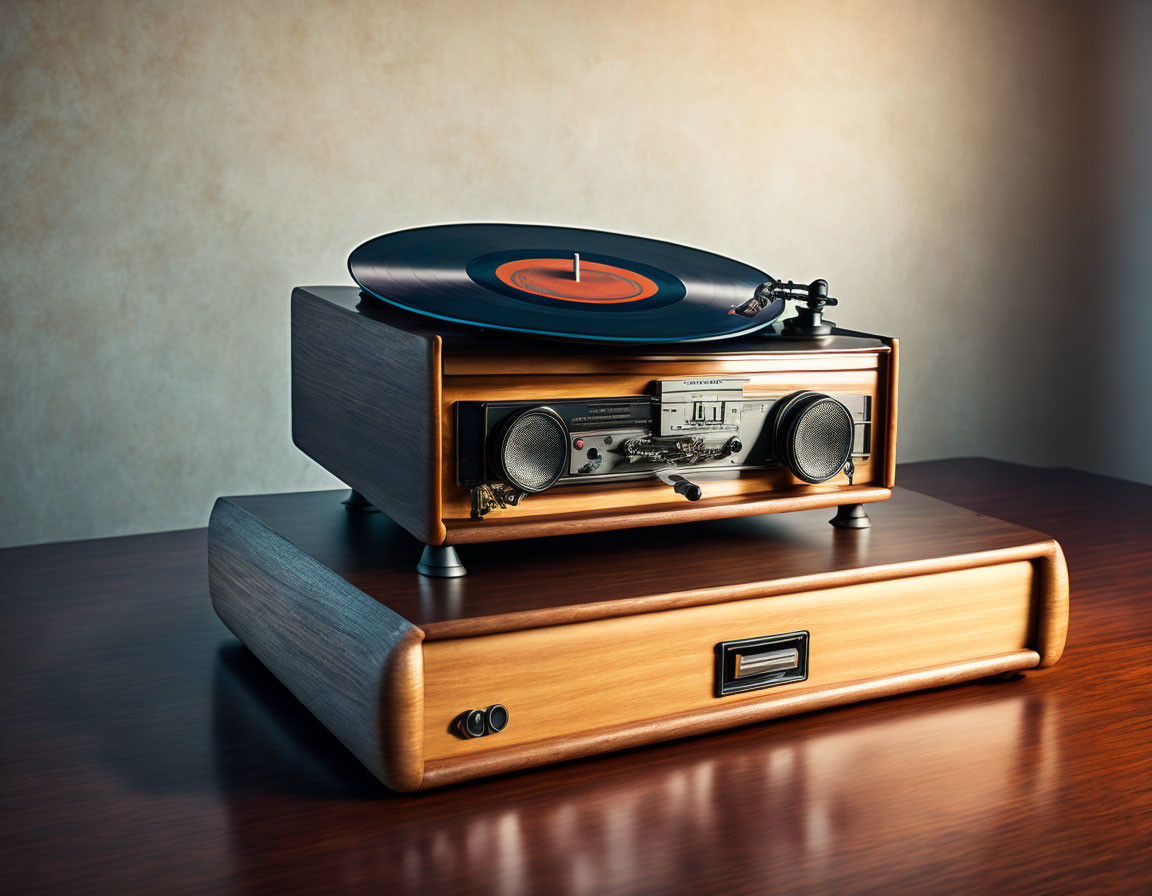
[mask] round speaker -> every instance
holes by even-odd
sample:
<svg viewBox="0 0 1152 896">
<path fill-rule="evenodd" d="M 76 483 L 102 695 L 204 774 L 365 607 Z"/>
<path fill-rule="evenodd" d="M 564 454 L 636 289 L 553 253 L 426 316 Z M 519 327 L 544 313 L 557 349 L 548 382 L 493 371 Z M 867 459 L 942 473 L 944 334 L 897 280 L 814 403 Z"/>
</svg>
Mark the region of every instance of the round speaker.
<svg viewBox="0 0 1152 896">
<path fill-rule="evenodd" d="M 832 478 L 843 469 L 851 456 L 854 434 L 854 423 L 851 414 L 843 404 L 830 396 L 814 392 L 797 392 L 780 399 L 776 407 L 773 430 L 774 455 L 798 478 L 809 483 L 820 483 Z"/>
<path fill-rule="evenodd" d="M 563 419 L 551 408 L 535 407 L 524 411 L 513 417 L 499 434 L 495 444 L 494 459 L 497 468 L 507 482 L 517 489 L 531 493 L 542 492 L 551 487 L 567 469 L 569 453 L 569 435 Z"/>
</svg>

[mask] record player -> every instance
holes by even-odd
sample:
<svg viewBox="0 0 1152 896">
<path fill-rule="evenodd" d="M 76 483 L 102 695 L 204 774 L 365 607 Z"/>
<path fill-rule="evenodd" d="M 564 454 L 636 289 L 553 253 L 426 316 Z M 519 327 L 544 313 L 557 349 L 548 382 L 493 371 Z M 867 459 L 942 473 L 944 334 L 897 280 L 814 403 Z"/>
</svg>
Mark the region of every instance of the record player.
<svg viewBox="0 0 1152 896">
<path fill-rule="evenodd" d="M 799 285 L 723 256 L 656 240 L 586 230 L 528 225 L 472 224 L 419 228 L 381 236 L 354 250 L 348 264 L 359 287 L 298 287 L 292 297 L 292 421 L 294 444 L 353 488 L 350 509 L 383 511 L 427 546 L 418 568 L 426 575 L 462 575 L 456 545 L 817 508 L 838 508 L 832 525 L 860 529 L 870 524 L 862 505 L 889 498 L 894 481 L 899 346 L 894 338 L 841 329 L 823 315 L 836 302 L 823 279 Z M 796 315 L 780 323 L 788 301 L 796 303 Z"/>
<path fill-rule="evenodd" d="M 208 525 L 209 587 L 219 618 L 382 782 L 407 792 L 923 688 L 1050 666 L 1062 655 L 1067 623 L 1068 579 L 1062 552 L 1051 538 L 900 489 L 893 495 L 897 402 L 897 340 L 838 328 L 822 315 L 835 302 L 822 279 L 799 285 L 718 255 L 658 241 L 585 230 L 509 225 L 454 225 L 393 233 L 362 245 L 349 260 L 356 287 L 297 288 L 292 296 L 292 404 L 294 442 L 353 488 L 342 510 L 339 492 L 220 498 Z M 467 579 L 453 546 L 478 542 Z M 411 535 L 427 546 L 414 574 Z M 788 301 L 797 303 L 797 315 L 779 322 Z M 523 539 L 576 534 L 539 545 Z"/>
</svg>

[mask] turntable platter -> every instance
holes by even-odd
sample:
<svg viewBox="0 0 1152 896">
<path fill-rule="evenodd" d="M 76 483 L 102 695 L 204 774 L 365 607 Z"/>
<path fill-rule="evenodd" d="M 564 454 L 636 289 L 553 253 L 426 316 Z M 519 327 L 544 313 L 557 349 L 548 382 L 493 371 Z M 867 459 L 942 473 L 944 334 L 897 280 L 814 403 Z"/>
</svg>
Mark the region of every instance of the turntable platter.
<svg viewBox="0 0 1152 896">
<path fill-rule="evenodd" d="M 461 224 L 416 228 L 379 236 L 355 249 L 349 259 L 350 273 L 365 293 L 410 311 L 463 324 L 575 339 L 632 342 L 670 342 L 721 339 L 762 329 L 782 313 L 785 301 L 778 298 L 753 319 L 730 312 L 753 296 L 757 287 L 773 278 L 763 271 L 717 254 L 657 240 L 592 230 L 523 224 Z"/>
</svg>

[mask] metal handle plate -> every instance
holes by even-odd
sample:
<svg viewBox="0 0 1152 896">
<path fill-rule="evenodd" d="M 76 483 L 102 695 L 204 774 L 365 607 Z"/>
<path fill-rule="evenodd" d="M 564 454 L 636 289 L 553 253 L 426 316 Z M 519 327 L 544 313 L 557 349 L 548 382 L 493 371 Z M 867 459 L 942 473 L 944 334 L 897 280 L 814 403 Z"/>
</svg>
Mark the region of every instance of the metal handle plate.
<svg viewBox="0 0 1152 896">
<path fill-rule="evenodd" d="M 789 648 L 770 652 L 747 655 L 735 653 L 735 679 L 741 679 L 766 673 L 795 669 L 799 662 L 799 651 L 795 648 Z"/>
</svg>

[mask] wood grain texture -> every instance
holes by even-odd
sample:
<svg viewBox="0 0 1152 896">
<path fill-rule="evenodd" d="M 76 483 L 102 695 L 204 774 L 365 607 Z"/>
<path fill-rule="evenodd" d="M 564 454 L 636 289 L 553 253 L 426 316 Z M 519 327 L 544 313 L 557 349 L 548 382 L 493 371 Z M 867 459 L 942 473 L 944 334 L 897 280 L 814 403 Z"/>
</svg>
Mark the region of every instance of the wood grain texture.
<svg viewBox="0 0 1152 896">
<path fill-rule="evenodd" d="M 391 705 L 392 689 L 381 690 L 376 713 L 350 700 L 347 712 L 373 731 L 386 719 L 403 735 L 411 767 L 403 788 L 465 778 L 501 765 L 486 754 L 512 752 L 524 763 L 573 758 L 597 742 L 609 750 L 633 726 L 643 729 L 645 742 L 679 736 L 684 717 L 700 716 L 716 728 L 780 714 L 779 706 L 823 706 L 824 694 L 931 670 L 947 677 L 955 667 L 990 658 L 1036 666 L 1040 632 L 1051 633 L 1045 612 L 1066 613 L 1066 581 L 1052 578 L 1053 543 L 1043 535 L 1018 529 L 1014 548 L 1000 544 L 1004 526 L 913 495 L 900 496 L 893 529 L 914 532 L 936 529 L 938 571 L 910 571 L 908 564 L 876 568 L 852 565 L 846 581 L 828 588 L 827 549 L 842 540 L 840 531 L 824 527 L 814 539 L 797 519 L 785 518 L 775 552 L 786 557 L 815 542 L 808 577 L 764 578 L 731 547 L 721 547 L 716 558 L 740 572 L 739 585 L 721 589 L 714 584 L 600 604 L 601 619 L 559 625 L 542 623 L 541 615 L 579 612 L 570 585 L 589 563 L 586 553 L 567 547 L 550 553 L 554 584 L 538 583 L 548 605 L 505 621 L 507 631 L 465 631 L 465 637 L 427 642 L 407 681 L 420 682 L 420 688 L 400 687 L 401 706 Z M 231 580 L 212 578 L 213 600 L 234 615 L 236 605 L 260 607 L 263 624 L 236 631 L 259 656 L 285 652 L 281 628 L 289 634 L 289 648 L 310 631 L 292 621 L 321 597 L 281 586 L 278 572 L 262 562 L 261 543 L 269 537 L 290 543 L 270 529 L 252 540 L 259 571 Z M 802 630 L 811 633 L 807 680 L 783 687 L 715 698 L 714 649 L 719 642 Z M 453 728 L 461 713 L 499 703 L 507 706 L 513 720 L 499 736 L 464 741 Z M 329 619 L 304 653 L 312 657 L 330 640 L 355 645 L 370 635 L 371 616 L 355 613 Z M 296 519 L 297 495 L 259 497 L 262 520 Z M 248 559 L 242 531 L 229 540 L 236 566 Z M 956 554 L 962 536 L 974 537 L 979 550 Z M 227 523 L 231 511 L 246 513 L 227 500 L 217 511 Z M 356 601 L 397 602 L 390 596 L 361 594 Z M 266 612 L 268 590 L 281 597 L 275 613 Z M 428 761 L 438 762 L 437 777 L 422 779 Z M 343 692 L 338 678 L 328 680 L 334 700 Z M 493 570 L 498 588 L 512 571 Z M 850 540 L 868 541 L 870 532 L 851 532 Z M 381 545 L 374 545 L 373 558 L 380 563 Z M 423 694 L 422 715 L 412 709 Z M 218 525 L 214 520 L 209 537 L 216 541 Z"/>
<path fill-rule="evenodd" d="M 548 739 L 556 757 L 569 755 L 565 738 L 580 738 L 601 729 L 648 721 L 655 738 L 674 736 L 681 731 L 677 717 L 690 712 L 712 717 L 716 727 L 780 714 L 777 706 L 839 687 L 1029 650 L 1036 665 L 1032 624 L 1036 612 L 1033 563 L 1025 561 L 942 573 L 580 623 L 425 644 L 425 759 L 470 758 Z M 714 696 L 716 643 L 801 630 L 810 632 L 808 681 L 718 698 Z M 505 704 L 512 721 L 499 736 L 464 741 L 448 731 L 450 721 L 467 707 Z"/>
<path fill-rule="evenodd" d="M 423 771 L 423 744 L 413 730 L 422 724 L 423 688 L 420 643 L 423 633 L 380 603 L 372 600 L 227 500 L 221 500 L 215 505 L 209 527 L 208 552 L 209 583 L 213 606 L 221 619 L 260 659 L 373 773 L 395 790 L 413 790 L 419 788 Z"/>
<path fill-rule="evenodd" d="M 899 341 L 893 337 L 885 340 L 890 348 L 879 389 L 883 400 L 880 404 L 880 412 L 875 415 L 874 428 L 883 432 L 883 438 L 879 441 L 883 458 L 882 474 L 877 481 L 890 489 L 895 483 L 897 448 L 899 394 Z"/>
<path fill-rule="evenodd" d="M 519 743 L 509 748 L 478 752 L 464 761 L 454 757 L 426 760 L 423 787 L 430 788 L 459 783 L 483 776 L 517 771 L 536 766 L 654 744 L 669 739 L 670 729 L 676 737 L 698 736 L 727 728 L 775 719 L 798 713 L 811 712 L 855 702 L 893 696 L 927 688 L 939 687 L 1034 668 L 1040 659 L 1034 650 L 1020 649 L 1011 652 L 815 689 L 809 688 L 782 692 L 770 701 L 744 701 L 718 712 L 701 709 L 685 711 L 674 717 L 606 727 L 590 733 Z"/>
<path fill-rule="evenodd" d="M 0 746 L 0 890 L 6 893 L 147 892 L 253 892 L 385 890 L 389 893 L 710 893 L 779 892 L 802 894 L 902 892 L 1039 894 L 1140 893 L 1152 889 L 1152 756 L 1149 731 L 1152 567 L 1152 488 L 1081 473 L 970 460 L 900 465 L 900 483 L 1056 537 L 1066 552 L 1073 596 L 1067 647 L 1059 664 L 1010 683 L 972 683 L 779 718 L 775 721 L 407 796 L 390 794 L 221 624 L 208 601 L 203 529 L 0 551 L 0 711 L 5 721 Z M 649 588 L 658 586 L 673 560 L 659 542 L 673 527 L 634 534 L 650 563 L 612 554 L 610 534 L 574 537 L 604 563 L 621 562 Z M 306 514 L 334 554 L 338 543 L 320 499 Z M 429 593 L 429 614 L 451 617 L 452 591 Z M 344 540 L 371 542 L 378 530 L 353 526 Z M 354 566 L 364 545 L 348 548 L 342 562 Z M 703 550 L 677 571 L 709 562 Z M 518 558 L 532 568 L 540 560 L 531 549 Z M 466 609 L 478 594 L 464 591 Z"/>
<path fill-rule="evenodd" d="M 1053 549 L 1048 537 L 898 487 L 890 500 L 869 506 L 874 524 L 869 531 L 836 530 L 828 525 L 829 509 L 711 521 L 652 529 L 563 536 L 545 542 L 499 542 L 462 548 L 460 554 L 472 574 L 456 580 L 433 580 L 411 575 L 420 547 L 382 514 L 350 514 L 340 505 L 341 491 L 232 498 L 232 502 L 269 523 L 280 535 L 422 629 L 429 640 L 473 636 L 825 588 L 995 564 L 1035 560 Z"/>
<path fill-rule="evenodd" d="M 764 373 L 766 356 L 775 364 L 796 372 L 821 372 L 830 369 L 829 358 L 834 357 L 836 370 L 874 370 L 877 366 L 876 356 L 883 351 L 878 340 L 871 340 L 878 344 L 871 347 L 847 346 L 838 351 L 800 353 L 795 351 L 795 343 L 784 343 L 788 350 L 750 352 L 743 354 L 714 346 L 707 355 L 670 353 L 659 355 L 645 353 L 643 346 L 630 346 L 627 356 L 618 350 L 612 357 L 591 353 L 581 356 L 569 354 L 501 355 L 480 356 L 464 353 L 447 358 L 444 369 L 445 376 L 466 378 L 499 375 L 538 376 L 542 374 L 568 376 L 576 375 L 595 376 L 629 375 L 641 370 L 656 378 L 721 374 L 740 375 Z M 778 345 L 761 337 L 761 345 Z M 546 360 L 547 367 L 541 368 L 541 360 Z"/>
<path fill-rule="evenodd" d="M 436 334 L 394 326 L 384 328 L 343 303 L 331 301 L 332 295 L 345 296 L 343 288 L 312 287 L 295 289 L 292 296 L 292 432 L 297 447 L 353 487 L 417 537 L 429 544 L 442 544 L 444 539 L 439 474 L 442 465 L 440 423 L 440 338 Z"/>
<path fill-rule="evenodd" d="M 621 355 L 620 347 L 590 343 L 559 341 L 548 341 L 548 373 L 566 375 L 579 374 L 608 375 L 635 372 L 638 363 L 660 376 L 667 376 L 673 368 L 686 370 L 690 375 L 718 370 L 724 373 L 754 372 L 762 369 L 765 355 L 778 358 L 792 370 L 827 369 L 829 364 L 819 358 L 822 353 L 838 356 L 838 369 L 875 369 L 875 353 L 885 353 L 889 348 L 887 339 L 856 333 L 819 340 L 766 339 L 764 334 L 714 342 L 688 343 L 655 346 L 640 344 L 630 346 L 627 355 Z M 540 375 L 540 345 L 492 333 L 483 342 L 462 329 L 445 332 L 447 351 L 444 369 L 445 376 L 488 375 L 497 372 Z"/>
<path fill-rule="evenodd" d="M 786 482 L 791 476 L 766 473 L 718 482 L 693 479 L 708 489 L 709 497 L 693 502 L 686 501 L 666 485 L 657 483 L 628 487 L 592 486 L 577 496 L 557 495 L 569 509 L 545 514 L 495 516 L 495 511 L 481 522 L 456 518 L 446 521 L 446 543 L 456 545 L 519 539 L 551 537 L 591 532 L 608 531 L 836 507 L 845 503 L 869 503 L 886 500 L 892 495 L 890 489 L 857 485 L 842 485 L 769 488 L 767 484 L 774 480 Z M 608 509 L 601 509 L 597 503 L 597 497 L 603 497 Z"/>
<path fill-rule="evenodd" d="M 1055 664 L 1062 656 L 1066 641 L 1069 612 L 1069 583 L 1067 566 L 1063 551 L 1057 542 L 1052 541 L 1045 554 L 1039 560 L 1039 621 L 1037 633 L 1037 648 L 1041 656 L 1040 667 L 1047 667 Z"/>
</svg>

